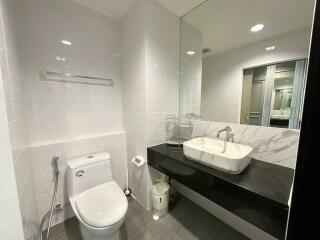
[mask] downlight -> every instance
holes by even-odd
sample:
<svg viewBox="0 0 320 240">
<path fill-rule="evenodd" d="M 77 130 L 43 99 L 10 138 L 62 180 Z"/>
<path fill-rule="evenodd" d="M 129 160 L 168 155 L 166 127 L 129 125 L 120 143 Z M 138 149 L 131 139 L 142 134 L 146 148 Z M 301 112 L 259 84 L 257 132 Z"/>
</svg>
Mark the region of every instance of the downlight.
<svg viewBox="0 0 320 240">
<path fill-rule="evenodd" d="M 257 32 L 261 31 L 264 27 L 264 25 L 262 24 L 257 24 L 253 26 L 252 26 L 250 30 L 252 31 L 250 32 Z"/>
</svg>

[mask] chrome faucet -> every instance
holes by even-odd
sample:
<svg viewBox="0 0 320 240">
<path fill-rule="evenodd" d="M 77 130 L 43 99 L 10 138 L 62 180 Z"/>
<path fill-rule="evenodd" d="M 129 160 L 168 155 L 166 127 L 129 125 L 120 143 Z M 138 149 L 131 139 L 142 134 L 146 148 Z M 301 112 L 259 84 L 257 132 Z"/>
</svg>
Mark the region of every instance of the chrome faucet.
<svg viewBox="0 0 320 240">
<path fill-rule="evenodd" d="M 226 132 L 226 142 L 230 142 L 230 140 L 233 144 L 234 142 L 234 133 L 232 133 L 232 131 L 231 127 L 227 126 L 225 128 L 218 130 L 217 134 L 217 138 L 219 138 L 221 133 L 224 132 Z"/>
</svg>

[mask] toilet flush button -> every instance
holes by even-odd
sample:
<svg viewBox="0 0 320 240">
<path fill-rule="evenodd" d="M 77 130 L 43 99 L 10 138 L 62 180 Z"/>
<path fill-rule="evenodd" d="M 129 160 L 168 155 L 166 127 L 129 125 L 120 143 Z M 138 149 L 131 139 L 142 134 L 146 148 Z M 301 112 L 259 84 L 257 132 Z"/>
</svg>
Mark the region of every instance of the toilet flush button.
<svg viewBox="0 0 320 240">
<path fill-rule="evenodd" d="M 78 177 L 82 177 L 84 173 L 84 171 L 82 170 L 80 170 L 76 172 L 76 176 Z"/>
</svg>

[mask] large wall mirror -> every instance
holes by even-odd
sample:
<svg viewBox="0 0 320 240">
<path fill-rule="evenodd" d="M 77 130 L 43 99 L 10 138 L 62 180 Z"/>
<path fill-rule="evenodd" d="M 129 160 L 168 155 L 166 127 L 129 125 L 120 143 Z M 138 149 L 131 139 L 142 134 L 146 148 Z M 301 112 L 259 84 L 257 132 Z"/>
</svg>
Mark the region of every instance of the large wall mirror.
<svg viewBox="0 0 320 240">
<path fill-rule="evenodd" d="M 306 74 L 314 4 L 314 0 L 287 0 L 281 1 L 275 0 L 261 1 L 239 0 L 208 0 L 182 18 L 181 23 L 181 59 L 180 82 L 180 110 L 182 117 L 194 117 L 209 121 L 298 129 L 300 128 L 306 80 Z"/>
</svg>

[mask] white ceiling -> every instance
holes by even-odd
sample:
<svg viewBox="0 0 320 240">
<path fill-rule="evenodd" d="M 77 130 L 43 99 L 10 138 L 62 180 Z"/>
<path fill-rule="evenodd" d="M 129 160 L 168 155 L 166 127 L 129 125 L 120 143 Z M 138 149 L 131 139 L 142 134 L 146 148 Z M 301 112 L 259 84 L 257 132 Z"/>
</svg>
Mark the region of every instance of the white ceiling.
<svg viewBox="0 0 320 240">
<path fill-rule="evenodd" d="M 129 10 L 138 0 L 71 0 L 82 5 L 98 12 L 102 14 L 117 20 L 121 19 Z"/>
<path fill-rule="evenodd" d="M 312 25 L 312 21 L 314 0 L 240 0 L 209 0 L 198 8 L 185 16 L 184 19 L 203 33 L 204 41 L 203 47 L 211 48 L 214 54 L 237 48 L 243 46 L 266 39 L 285 33 L 309 27 Z M 266 26 L 261 32 L 251 33 L 249 28 L 258 23 L 262 23 Z"/>
<path fill-rule="evenodd" d="M 203 33 L 204 40 L 203 47 L 213 49 L 211 54 L 215 54 L 233 49 L 266 39 L 285 33 L 309 27 L 311 26 L 313 12 L 314 0 L 216 0 L 156 0 L 162 5 L 179 17 L 187 13 L 184 19 Z M 118 20 L 122 18 L 138 0 L 71 0 L 107 16 Z M 258 23 L 263 23 L 265 27 L 262 32 L 254 33 L 250 33 L 250 27 Z"/>
<path fill-rule="evenodd" d="M 107 16 L 117 20 L 121 19 L 130 9 L 135 3 L 140 0 L 71 0 L 73 1 Z M 207 0 L 156 0 L 162 5 L 178 16 L 182 16 L 198 5 Z"/>
<path fill-rule="evenodd" d="M 168 9 L 172 12 L 179 17 L 183 16 L 191 10 L 198 6 L 202 3 L 206 1 L 207 0 L 157 0 L 159 3 Z"/>
</svg>

